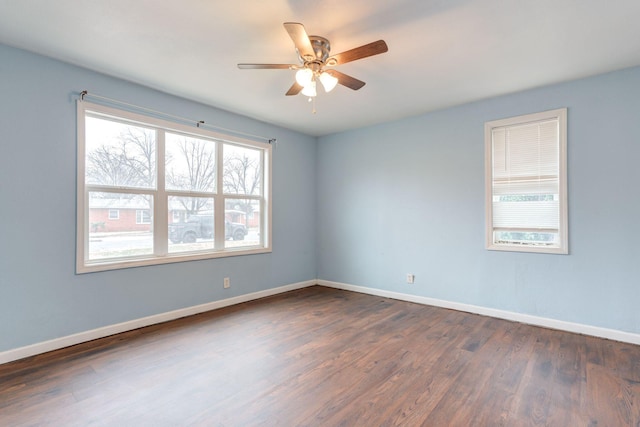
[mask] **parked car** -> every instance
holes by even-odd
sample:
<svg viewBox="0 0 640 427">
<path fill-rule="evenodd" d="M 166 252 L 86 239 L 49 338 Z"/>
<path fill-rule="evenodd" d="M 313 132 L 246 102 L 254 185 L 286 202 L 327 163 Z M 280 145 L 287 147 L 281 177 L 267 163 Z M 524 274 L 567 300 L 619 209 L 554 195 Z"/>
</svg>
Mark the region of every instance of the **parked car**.
<svg viewBox="0 0 640 427">
<path fill-rule="evenodd" d="M 231 222 L 229 220 L 225 220 L 225 240 L 233 239 L 235 241 L 245 240 L 244 239 L 248 232 L 247 228 L 244 224 Z"/>
<path fill-rule="evenodd" d="M 191 215 L 183 222 L 173 223 L 169 225 L 169 239 L 174 243 L 194 243 L 198 239 L 214 237 L 214 221 L 212 216 L 206 215 Z M 245 225 L 240 223 L 235 223 L 225 220 L 225 239 L 244 240 L 247 233 L 247 229 Z"/>
</svg>

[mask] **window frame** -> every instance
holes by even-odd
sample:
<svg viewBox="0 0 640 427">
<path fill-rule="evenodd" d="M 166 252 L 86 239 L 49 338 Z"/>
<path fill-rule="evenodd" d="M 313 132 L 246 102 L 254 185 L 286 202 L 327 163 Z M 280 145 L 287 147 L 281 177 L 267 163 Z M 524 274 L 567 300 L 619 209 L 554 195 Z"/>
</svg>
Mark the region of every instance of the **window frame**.
<svg viewBox="0 0 640 427">
<path fill-rule="evenodd" d="M 568 233 L 567 170 L 567 108 L 551 110 L 490 121 L 485 123 L 485 220 L 486 249 L 500 251 L 522 252 L 556 254 L 569 254 Z M 558 120 L 558 155 L 559 167 L 558 171 L 559 207 L 559 221 L 558 228 L 559 244 L 551 246 L 527 245 L 508 243 L 494 243 L 493 208 L 493 130 L 499 128 L 506 128 L 525 125 L 531 123 L 549 120 Z"/>
<path fill-rule="evenodd" d="M 119 214 L 120 209 L 109 209 L 108 212 L 108 220 L 118 220 L 120 219 Z M 114 213 L 114 215 L 111 214 Z"/>
<path fill-rule="evenodd" d="M 271 201 L 272 165 L 272 148 L 270 144 L 219 133 L 198 127 L 191 126 L 117 108 L 89 102 L 85 100 L 77 100 L 77 169 L 76 274 L 135 267 L 244 255 L 268 253 L 272 252 L 272 205 Z M 230 195 L 223 192 L 223 149 L 225 145 L 244 147 L 258 150 L 261 156 L 262 178 L 261 194 L 257 195 L 232 194 L 238 198 L 258 200 L 260 205 L 260 241 L 258 245 L 235 247 L 225 247 L 225 238 L 217 238 L 214 249 L 202 249 L 189 252 L 169 252 L 168 234 L 170 222 L 168 208 L 168 199 L 172 196 L 214 197 L 215 225 L 216 236 L 224 236 L 225 208 L 225 201 Z M 85 119 L 87 115 L 154 129 L 156 133 L 156 179 L 155 188 L 136 188 L 90 184 L 86 184 L 86 148 Z M 118 257 L 94 260 L 89 259 L 89 191 L 101 191 L 153 196 L 153 202 L 150 210 L 153 235 L 153 254 L 131 257 Z M 165 177 L 164 136 L 165 132 L 174 132 L 195 138 L 210 140 L 215 143 L 216 157 L 216 187 L 214 192 L 173 191 L 165 188 Z"/>
</svg>

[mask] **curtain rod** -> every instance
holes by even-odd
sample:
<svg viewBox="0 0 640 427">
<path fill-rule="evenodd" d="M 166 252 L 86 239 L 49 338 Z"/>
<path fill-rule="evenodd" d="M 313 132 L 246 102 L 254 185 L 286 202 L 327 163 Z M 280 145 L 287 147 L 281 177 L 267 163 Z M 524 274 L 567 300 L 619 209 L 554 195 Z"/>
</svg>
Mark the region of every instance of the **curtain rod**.
<svg viewBox="0 0 640 427">
<path fill-rule="evenodd" d="M 216 131 L 228 132 L 240 136 L 247 137 L 253 139 L 263 140 L 270 144 L 274 145 L 277 141 L 276 138 L 269 138 L 217 126 L 207 124 L 202 120 L 195 120 L 155 110 L 107 97 L 92 93 L 91 94 L 86 90 L 80 91 L 80 101 L 84 101 L 87 98 L 92 98 L 106 101 L 109 103 L 128 107 L 137 110 L 154 114 L 166 118 L 168 118 L 179 121 L 183 123 L 194 124 L 199 128 L 205 128 Z"/>
</svg>

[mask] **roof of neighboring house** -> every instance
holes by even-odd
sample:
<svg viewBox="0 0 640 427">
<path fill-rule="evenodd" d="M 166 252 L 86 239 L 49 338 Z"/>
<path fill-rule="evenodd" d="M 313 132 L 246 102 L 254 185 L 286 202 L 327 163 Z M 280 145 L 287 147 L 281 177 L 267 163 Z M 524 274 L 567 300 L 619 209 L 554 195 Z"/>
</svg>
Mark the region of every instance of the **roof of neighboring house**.
<svg viewBox="0 0 640 427">
<path fill-rule="evenodd" d="M 139 197 L 135 197 L 130 199 L 120 198 L 97 198 L 93 197 L 90 202 L 90 209 L 134 209 L 138 210 L 150 208 L 149 203 L 145 200 Z M 183 205 L 179 202 L 175 200 L 172 200 L 169 207 L 170 211 L 186 211 Z M 231 214 L 239 214 L 246 215 L 245 211 L 233 209 L 226 209 L 224 213 Z M 252 212 L 258 212 L 260 208 L 254 208 Z"/>
</svg>

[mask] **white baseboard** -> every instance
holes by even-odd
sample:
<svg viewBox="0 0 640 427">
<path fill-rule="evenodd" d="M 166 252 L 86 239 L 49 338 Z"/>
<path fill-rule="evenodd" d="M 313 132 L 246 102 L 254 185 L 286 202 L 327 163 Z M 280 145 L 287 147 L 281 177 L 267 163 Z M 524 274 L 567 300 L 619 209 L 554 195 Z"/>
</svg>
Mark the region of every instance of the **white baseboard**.
<svg viewBox="0 0 640 427">
<path fill-rule="evenodd" d="M 184 317 L 270 296 L 315 285 L 318 281 L 310 280 L 266 290 L 185 308 L 163 313 L 103 327 L 14 349 L 0 352 L 0 364 L 6 363 L 39 354 L 85 342 L 132 330 Z"/>
<path fill-rule="evenodd" d="M 351 291 L 416 303 L 440 307 L 477 314 L 554 329 L 613 340 L 633 344 L 640 345 L 640 335 L 622 331 L 569 322 L 507 311 L 419 296 L 323 280 L 310 280 L 297 283 L 181 309 L 103 327 L 2 352 L 0 352 L 0 364 L 6 363 L 50 351 L 140 328 L 184 317 L 230 306 L 294 290 L 316 285 Z"/>
<path fill-rule="evenodd" d="M 395 292 L 360 286 L 322 280 L 318 280 L 317 284 L 323 286 L 362 293 L 384 297 L 421 304 L 434 306 L 493 317 L 542 327 L 570 332 L 618 341 L 632 344 L 640 345 L 640 334 L 636 334 L 622 331 L 575 323 L 548 318 L 501 310 L 431 298 Z"/>
</svg>

